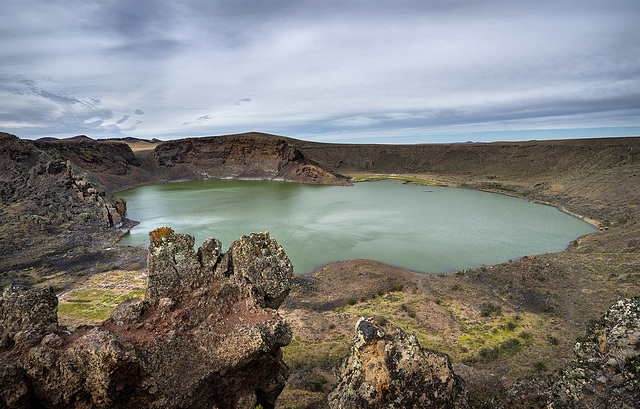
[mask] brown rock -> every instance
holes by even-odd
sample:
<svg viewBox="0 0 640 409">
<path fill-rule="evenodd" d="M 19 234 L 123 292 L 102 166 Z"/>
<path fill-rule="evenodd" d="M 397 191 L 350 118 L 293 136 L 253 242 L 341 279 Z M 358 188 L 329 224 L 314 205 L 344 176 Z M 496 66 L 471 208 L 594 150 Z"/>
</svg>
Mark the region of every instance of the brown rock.
<svg viewBox="0 0 640 409">
<path fill-rule="evenodd" d="M 468 408 L 467 389 L 463 381 L 453 373 L 449 359 L 447 355 L 422 349 L 414 335 L 408 335 L 394 325 L 388 325 L 383 328 L 379 327 L 372 320 L 363 318 L 356 323 L 356 334 L 351 352 L 342 367 L 339 386 L 329 395 L 329 404 L 331 408 L 346 408 L 350 407 L 371 408 Z"/>
<path fill-rule="evenodd" d="M 276 309 L 280 306 L 290 291 L 291 285 L 290 281 L 293 277 L 293 266 L 285 254 L 283 249 L 274 239 L 270 239 L 268 232 L 261 234 L 253 234 L 243 237 L 232 244 L 229 250 L 232 262 L 232 269 L 234 277 L 238 280 L 244 281 L 250 285 L 253 297 L 264 307 Z"/>
<path fill-rule="evenodd" d="M 142 299 L 135 298 L 133 299 L 127 299 L 118 305 L 110 315 L 110 319 L 120 325 L 125 324 L 134 323 L 138 322 L 142 315 L 144 307 L 144 303 Z"/>
<path fill-rule="evenodd" d="M 81 327 L 74 333 L 57 331 L 56 310 L 57 300 L 51 289 L 8 288 L 0 299 L 1 333 L 4 339 L 0 353 L 0 407 L 101 408 L 253 408 L 257 405 L 272 409 L 288 375 L 280 349 L 291 341 L 291 328 L 275 311 L 289 291 L 293 268 L 282 248 L 267 233 L 244 236 L 232 245 L 229 252 L 221 255 L 219 241 L 209 238 L 196 253 L 193 248 L 194 237 L 175 233 L 169 228 L 159 228 L 150 233 L 149 270 L 145 301 L 138 299 L 126 300 L 113 311 L 110 318 L 97 328 Z"/>
<path fill-rule="evenodd" d="M 178 141 L 167 141 L 155 147 L 154 156 L 159 166 L 164 169 L 168 180 L 233 178 L 240 179 L 280 180 L 302 183 L 345 185 L 349 184 L 346 178 L 328 171 L 306 159 L 302 153 L 291 145 L 287 138 L 254 132 L 242 134 L 182 139 Z"/>
</svg>

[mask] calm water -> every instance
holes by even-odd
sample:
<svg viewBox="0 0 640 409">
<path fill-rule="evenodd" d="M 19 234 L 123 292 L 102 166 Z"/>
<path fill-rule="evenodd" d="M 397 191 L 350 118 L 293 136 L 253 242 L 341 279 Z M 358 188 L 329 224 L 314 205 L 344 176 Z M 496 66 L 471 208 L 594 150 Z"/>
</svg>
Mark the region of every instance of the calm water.
<svg viewBox="0 0 640 409">
<path fill-rule="evenodd" d="M 565 214 L 554 208 L 496 194 L 454 188 L 406 185 L 390 181 L 358 183 L 351 187 L 312 185 L 265 181 L 214 180 L 147 186 L 117 193 L 127 200 L 129 218 L 142 222 L 121 240 L 123 244 L 148 246 L 148 232 L 159 226 L 170 226 L 177 232 L 196 236 L 196 249 L 206 237 L 215 237 L 222 241 L 224 250 L 243 234 L 268 231 L 284 248 L 294 265 L 296 273 L 308 273 L 319 265 L 335 261 L 359 258 L 371 259 L 423 272 L 443 272 L 498 263 L 526 255 L 560 251 L 579 236 L 596 231 L 593 226 Z"/>
</svg>

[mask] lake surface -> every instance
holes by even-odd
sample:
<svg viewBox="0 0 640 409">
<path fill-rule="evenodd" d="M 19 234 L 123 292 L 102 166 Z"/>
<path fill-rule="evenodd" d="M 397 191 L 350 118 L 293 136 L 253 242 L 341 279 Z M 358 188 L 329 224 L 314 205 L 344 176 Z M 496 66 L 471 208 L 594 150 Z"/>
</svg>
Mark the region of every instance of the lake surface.
<svg viewBox="0 0 640 409">
<path fill-rule="evenodd" d="M 408 185 L 391 181 L 357 183 L 352 187 L 312 185 L 267 181 L 211 180 L 147 186 L 123 191 L 116 194 L 127 200 L 128 217 L 141 223 L 123 237 L 121 244 L 148 246 L 148 232 L 160 226 L 170 226 L 178 233 L 186 233 L 196 237 L 196 250 L 206 237 L 215 237 L 222 242 L 224 251 L 243 234 L 267 231 L 283 246 L 297 273 L 308 273 L 320 265 L 340 260 L 363 258 L 376 260 L 413 270 L 430 273 L 445 272 L 498 263 L 528 255 L 562 251 L 578 236 L 597 231 L 595 227 L 561 212 L 555 208 L 497 194 L 445 187 Z"/>
</svg>

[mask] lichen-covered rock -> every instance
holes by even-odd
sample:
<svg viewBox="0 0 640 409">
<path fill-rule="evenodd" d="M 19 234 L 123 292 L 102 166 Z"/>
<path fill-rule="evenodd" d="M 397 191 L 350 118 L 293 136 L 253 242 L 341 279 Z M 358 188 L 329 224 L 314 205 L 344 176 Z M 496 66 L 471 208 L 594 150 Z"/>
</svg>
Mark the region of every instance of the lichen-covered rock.
<svg viewBox="0 0 640 409">
<path fill-rule="evenodd" d="M 448 356 L 420 348 L 416 336 L 404 332 L 393 325 L 388 325 L 383 328 L 379 327 L 372 320 L 363 318 L 356 323 L 356 333 L 353 347 L 341 370 L 341 380 L 338 386 L 329 396 L 330 408 L 446 408 L 468 408 L 467 390 L 463 381 L 453 373 Z"/>
<path fill-rule="evenodd" d="M 57 330 L 57 308 L 58 300 L 52 287 L 40 287 L 32 289 L 22 286 L 6 286 L 0 298 L 0 347 L 7 347 L 13 343 L 23 346 L 32 346 L 39 343 L 46 334 Z"/>
<path fill-rule="evenodd" d="M 229 250 L 232 263 L 231 269 L 236 278 L 249 284 L 254 297 L 262 305 L 269 308 L 278 308 L 287 296 L 291 287 L 290 280 L 293 273 L 293 266 L 286 256 L 282 247 L 274 240 L 269 238 L 269 232 L 262 234 L 252 234 L 248 236 L 243 236 L 232 244 Z"/>
<path fill-rule="evenodd" d="M 539 405 L 556 408 L 626 408 L 637 407 L 640 400 L 640 301 L 636 299 L 622 299 L 611 306 L 601 319 L 592 323 L 585 337 L 578 339 L 574 346 L 576 358 L 551 379 L 530 379 L 519 382 L 511 386 L 505 399 L 498 407 L 507 408 L 528 408 L 533 405 Z"/>
<path fill-rule="evenodd" d="M 169 227 L 161 227 L 150 232 L 150 242 L 148 252 L 148 284 L 144 299 L 151 304 L 155 304 L 162 298 L 167 297 L 178 290 L 189 290 L 201 284 L 201 267 L 199 259 L 193 247 L 195 241 L 193 236 L 175 233 Z"/>
<path fill-rule="evenodd" d="M 275 311 L 289 291 L 292 277 L 292 266 L 284 251 L 267 233 L 244 236 L 231 246 L 235 250 L 222 254 L 220 241 L 208 238 L 197 252 L 193 249 L 194 237 L 173 232 L 171 228 L 159 228 L 150 233 L 149 272 L 145 300 L 131 299 L 120 304 L 103 324 L 95 328 L 80 327 L 75 333 L 58 330 L 56 311 L 57 300 L 52 290 L 44 288 L 12 288 L 5 290 L 0 301 L 1 333 L 4 340 L 0 346 L 0 407 L 23 408 L 37 407 L 60 408 L 253 408 L 260 404 L 264 408 L 273 408 L 277 397 L 284 387 L 287 371 L 280 348 L 291 342 L 291 328 Z"/>
<path fill-rule="evenodd" d="M 127 299 L 121 303 L 112 311 L 110 315 L 110 319 L 119 324 L 133 323 L 138 322 L 141 317 L 143 313 L 144 307 L 144 303 L 142 299 L 136 298 L 131 299 Z"/>
<path fill-rule="evenodd" d="M 51 407 L 113 407 L 128 396 L 140 383 L 143 375 L 143 358 L 134 345 L 109 331 L 93 328 L 62 350 L 43 346 L 30 349 L 21 359 L 21 365 L 29 382 L 34 387 L 30 392 L 30 400 Z"/>
</svg>

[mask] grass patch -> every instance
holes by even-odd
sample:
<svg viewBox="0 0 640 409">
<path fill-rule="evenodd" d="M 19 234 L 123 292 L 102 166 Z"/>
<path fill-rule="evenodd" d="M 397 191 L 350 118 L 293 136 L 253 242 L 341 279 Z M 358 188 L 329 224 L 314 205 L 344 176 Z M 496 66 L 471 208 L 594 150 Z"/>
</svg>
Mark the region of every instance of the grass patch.
<svg viewBox="0 0 640 409">
<path fill-rule="evenodd" d="M 480 315 L 483 317 L 487 317 L 497 315 L 502 315 L 502 311 L 501 307 L 490 302 L 483 302 L 481 308 Z"/>
<path fill-rule="evenodd" d="M 381 180 L 395 180 L 402 181 L 406 183 L 435 186 L 447 186 L 447 185 L 437 182 L 421 178 L 412 177 L 399 175 L 381 174 L 364 174 L 362 175 L 350 175 L 350 176 L 354 182 L 376 181 Z"/>
<path fill-rule="evenodd" d="M 58 312 L 60 316 L 64 316 L 76 319 L 80 319 L 90 321 L 99 321 L 108 318 L 115 307 L 127 298 L 140 298 L 144 297 L 144 290 L 133 291 L 123 294 L 117 294 L 111 291 L 99 289 L 88 289 L 73 292 L 67 301 L 59 303 Z"/>
<path fill-rule="evenodd" d="M 283 358 L 286 364 L 294 370 L 321 368 L 326 370 L 330 370 L 337 367 L 348 353 L 352 339 L 342 334 L 325 340 L 328 342 L 318 343 L 302 339 L 298 336 L 295 337 L 296 341 L 282 348 Z"/>
</svg>

